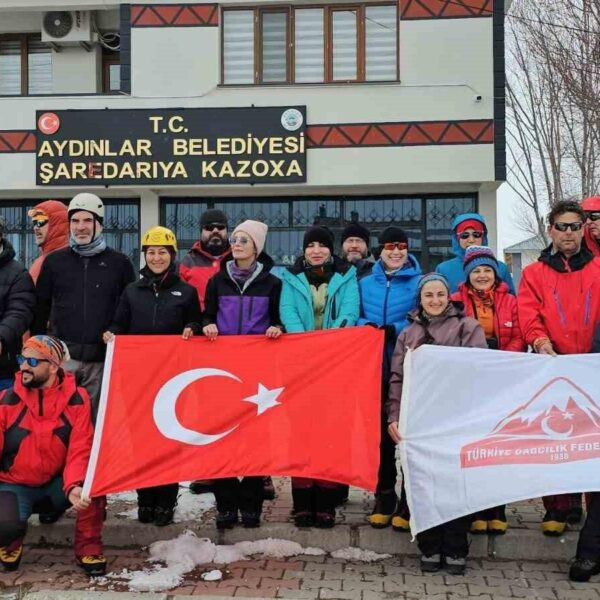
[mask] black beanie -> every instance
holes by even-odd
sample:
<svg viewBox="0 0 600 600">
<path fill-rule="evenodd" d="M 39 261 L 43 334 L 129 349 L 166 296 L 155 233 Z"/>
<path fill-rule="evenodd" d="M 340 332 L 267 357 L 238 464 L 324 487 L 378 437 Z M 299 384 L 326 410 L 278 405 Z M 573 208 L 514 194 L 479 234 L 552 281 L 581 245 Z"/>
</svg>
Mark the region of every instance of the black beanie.
<svg viewBox="0 0 600 600">
<path fill-rule="evenodd" d="M 208 209 L 201 215 L 200 222 L 200 226 L 209 225 L 214 223 L 218 224 L 222 224 L 226 226 L 228 222 L 226 214 L 222 210 L 216 209 Z"/>
<path fill-rule="evenodd" d="M 311 227 L 305 232 L 303 240 L 303 252 L 311 242 L 318 242 L 327 247 L 333 255 L 333 250 L 334 238 L 330 231 L 326 228 L 321 226 L 316 225 Z"/>
<path fill-rule="evenodd" d="M 369 247 L 370 237 L 370 232 L 367 228 L 363 226 L 358 223 L 349 223 L 344 229 L 341 236 L 341 243 L 343 243 L 347 238 L 354 237 L 362 239 Z"/>
<path fill-rule="evenodd" d="M 385 243 L 402 242 L 408 244 L 408 237 L 406 232 L 402 229 L 394 226 L 390 226 L 383 230 L 379 236 L 379 243 L 382 247 Z"/>
</svg>

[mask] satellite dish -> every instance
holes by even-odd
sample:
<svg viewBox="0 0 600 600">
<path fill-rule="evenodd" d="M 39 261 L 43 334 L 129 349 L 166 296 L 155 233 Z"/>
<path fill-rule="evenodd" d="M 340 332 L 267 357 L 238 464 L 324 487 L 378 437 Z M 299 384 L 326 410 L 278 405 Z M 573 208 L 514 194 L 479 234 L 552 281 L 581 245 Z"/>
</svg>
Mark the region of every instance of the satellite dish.
<svg viewBox="0 0 600 600">
<path fill-rule="evenodd" d="M 73 27 L 73 17 L 71 12 L 65 11 L 50 11 L 45 14 L 43 20 L 43 27 L 45 32 L 53 38 L 63 38 L 69 34 Z"/>
</svg>

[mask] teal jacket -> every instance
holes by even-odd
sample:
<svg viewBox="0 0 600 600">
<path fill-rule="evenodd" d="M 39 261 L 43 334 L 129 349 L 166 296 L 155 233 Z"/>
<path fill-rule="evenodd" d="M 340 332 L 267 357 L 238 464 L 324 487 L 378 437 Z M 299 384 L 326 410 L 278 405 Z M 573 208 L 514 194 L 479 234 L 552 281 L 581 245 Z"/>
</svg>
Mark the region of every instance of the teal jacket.
<svg viewBox="0 0 600 600">
<path fill-rule="evenodd" d="M 323 320 L 323 329 L 327 329 L 354 326 L 359 316 L 359 292 L 355 267 L 334 256 L 334 273 L 328 284 L 327 298 Z M 283 282 L 280 303 L 280 318 L 285 328 L 286 332 L 291 333 L 311 331 L 315 329 L 313 303 L 309 283 L 303 271 L 303 259 L 299 259 L 296 264 L 280 274 Z"/>
</svg>

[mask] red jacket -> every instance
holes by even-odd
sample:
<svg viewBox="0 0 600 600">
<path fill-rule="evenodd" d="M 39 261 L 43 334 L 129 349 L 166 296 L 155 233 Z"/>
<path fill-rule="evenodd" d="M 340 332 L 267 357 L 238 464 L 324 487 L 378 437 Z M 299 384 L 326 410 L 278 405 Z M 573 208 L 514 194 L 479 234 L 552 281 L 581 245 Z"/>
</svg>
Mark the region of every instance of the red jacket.
<svg viewBox="0 0 600 600">
<path fill-rule="evenodd" d="M 84 480 L 93 439 L 93 431 L 89 396 L 84 388 L 76 387 L 75 378 L 71 373 L 60 371 L 54 387 L 40 389 L 25 388 L 21 382 L 21 374 L 17 372 L 14 387 L 0 392 L 0 482 L 33 486 L 41 486 L 62 473 L 65 494 Z"/>
<path fill-rule="evenodd" d="M 520 352 L 525 350 L 525 345 L 519 325 L 517 302 L 516 297 L 510 293 L 507 283 L 501 282 L 499 286 L 494 290 L 494 332 L 500 350 Z M 473 301 L 468 292 L 468 288 L 464 282 L 459 285 L 458 291 L 451 295 L 451 299 L 455 301 L 459 301 L 463 303 L 465 307 L 465 315 L 476 319 Z"/>
<path fill-rule="evenodd" d="M 595 326 L 600 319 L 600 258 L 594 258 L 590 251 L 582 245 L 582 250 L 568 261 L 559 253 L 552 255 L 549 248 L 543 251 L 538 262 L 527 266 L 523 271 L 517 300 L 520 326 L 526 343 L 533 345 L 534 341 L 541 337 L 549 338 L 556 352 L 560 354 L 588 353 L 591 348 Z"/>
<path fill-rule="evenodd" d="M 204 250 L 201 245 L 201 242 L 196 242 L 188 253 L 182 260 L 179 268 L 179 272 L 182 279 L 197 289 L 201 310 L 204 311 L 205 303 L 205 294 L 208 281 L 214 274 L 220 270 L 222 261 L 231 258 L 231 249 L 229 248 L 222 254 L 218 256 L 214 256 Z"/>
</svg>

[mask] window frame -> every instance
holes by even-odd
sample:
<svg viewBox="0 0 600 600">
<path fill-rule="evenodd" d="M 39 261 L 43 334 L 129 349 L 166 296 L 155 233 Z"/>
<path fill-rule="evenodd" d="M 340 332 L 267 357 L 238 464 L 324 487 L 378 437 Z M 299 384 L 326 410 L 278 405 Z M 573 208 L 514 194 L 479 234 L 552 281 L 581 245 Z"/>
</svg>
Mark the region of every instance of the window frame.
<svg viewBox="0 0 600 600">
<path fill-rule="evenodd" d="M 229 7 L 221 6 L 220 24 L 224 22 L 226 12 L 243 10 L 253 12 L 254 32 L 254 51 L 253 55 L 254 65 L 254 83 L 225 83 L 224 27 L 220 26 L 220 86 L 229 87 L 300 85 L 383 84 L 400 83 L 400 13 L 398 1 L 382 0 L 376 2 L 364 2 L 341 4 L 326 4 L 322 3 L 293 5 L 287 4 L 279 4 L 271 6 L 241 6 Z M 383 80 L 366 80 L 366 8 L 374 6 L 387 6 L 394 7 L 396 11 L 396 69 L 395 78 Z M 323 81 L 295 83 L 295 11 L 304 9 L 323 9 L 323 32 L 324 66 Z M 286 13 L 286 81 L 274 82 L 262 82 L 262 17 L 263 13 Z M 357 49 L 357 79 L 333 79 L 333 13 L 349 10 L 356 11 L 357 25 L 356 43 Z"/>
<path fill-rule="evenodd" d="M 120 55 L 120 51 L 113 52 L 109 52 L 103 49 L 102 56 L 102 93 L 108 95 L 113 95 L 120 94 L 122 90 L 110 90 L 110 67 L 114 65 L 121 65 Z"/>
</svg>

